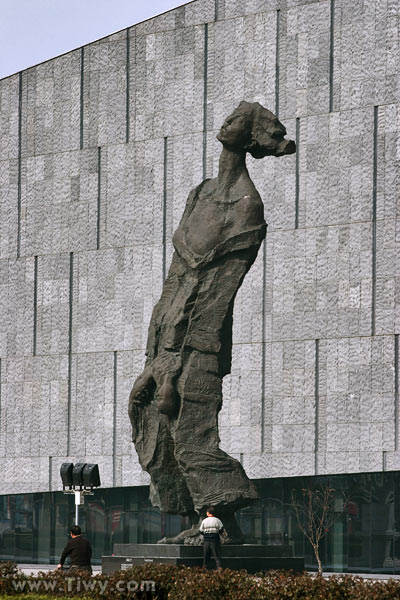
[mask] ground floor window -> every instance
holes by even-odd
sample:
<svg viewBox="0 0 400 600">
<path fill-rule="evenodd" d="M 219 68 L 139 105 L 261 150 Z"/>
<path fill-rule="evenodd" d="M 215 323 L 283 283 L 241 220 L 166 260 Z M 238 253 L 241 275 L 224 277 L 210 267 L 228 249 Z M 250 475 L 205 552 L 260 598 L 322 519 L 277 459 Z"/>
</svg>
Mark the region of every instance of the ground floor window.
<svg viewBox="0 0 400 600">
<path fill-rule="evenodd" d="M 311 547 L 299 529 L 291 502 L 292 490 L 328 485 L 336 491 L 338 518 L 321 543 L 321 556 L 325 571 L 400 574 L 400 473 L 395 472 L 359 474 L 296 478 L 284 478 L 256 481 L 261 497 L 260 501 L 238 513 L 238 519 L 247 543 L 258 544 L 291 545 L 296 556 L 304 556 L 306 569 L 316 569 L 316 564 Z M 0 496 L 0 560 L 14 560 L 20 563 L 56 564 L 68 537 L 69 528 L 74 521 L 74 497 L 60 492 L 6 495 Z M 80 507 L 80 525 L 93 546 L 95 563 L 100 564 L 102 555 L 111 555 L 114 543 L 154 543 L 162 537 L 175 535 L 189 525 L 184 517 L 162 514 L 151 506 L 148 498 L 149 490 L 147 486 L 96 490 L 93 496 L 86 497 L 84 506 Z M 348 500 L 345 511 L 341 503 L 343 492 Z"/>
</svg>

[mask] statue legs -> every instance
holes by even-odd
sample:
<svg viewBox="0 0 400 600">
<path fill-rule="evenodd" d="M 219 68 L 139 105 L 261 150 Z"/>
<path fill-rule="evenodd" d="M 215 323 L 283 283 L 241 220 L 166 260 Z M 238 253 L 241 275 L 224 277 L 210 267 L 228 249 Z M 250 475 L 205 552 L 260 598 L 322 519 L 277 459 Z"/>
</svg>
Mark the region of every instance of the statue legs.
<svg viewBox="0 0 400 600">
<path fill-rule="evenodd" d="M 176 420 L 160 414 L 155 401 L 142 406 L 131 405 L 131 418 L 134 431 L 134 439 L 141 466 L 151 475 L 151 503 L 167 513 L 188 515 L 193 526 L 174 538 L 159 540 L 165 543 L 175 543 L 198 544 L 202 542 L 198 532 L 199 520 L 204 517 L 206 508 L 212 505 L 223 522 L 228 534 L 227 543 L 243 543 L 243 537 L 234 516 L 236 510 L 259 498 L 254 483 L 248 479 L 240 463 L 219 448 L 218 423 L 218 414 L 221 404 L 221 378 L 210 370 L 215 362 L 215 357 L 193 351 L 179 378 L 177 387 L 180 398 L 180 410 Z"/>
<path fill-rule="evenodd" d="M 258 498 L 258 492 L 253 482 L 249 480 L 240 462 L 230 456 L 219 448 L 218 423 L 218 414 L 221 404 L 221 391 L 222 381 L 219 376 L 209 371 L 211 357 L 193 352 L 179 379 L 178 389 L 181 400 L 181 409 L 172 429 L 172 436 L 174 440 L 174 454 L 191 495 L 195 511 L 203 517 L 208 506 L 214 506 L 226 529 L 230 543 L 243 543 L 243 537 L 234 517 L 235 510 L 250 504 Z M 208 402 L 203 402 L 206 396 Z"/>
</svg>

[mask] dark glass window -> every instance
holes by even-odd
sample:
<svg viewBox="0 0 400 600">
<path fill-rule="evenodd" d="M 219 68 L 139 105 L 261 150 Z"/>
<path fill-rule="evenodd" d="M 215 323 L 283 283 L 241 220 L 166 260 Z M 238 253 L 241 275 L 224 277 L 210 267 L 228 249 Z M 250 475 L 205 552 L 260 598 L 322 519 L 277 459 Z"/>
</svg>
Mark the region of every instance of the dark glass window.
<svg viewBox="0 0 400 600">
<path fill-rule="evenodd" d="M 371 568 L 371 474 L 349 475 L 347 492 L 349 497 L 347 512 L 347 540 L 348 570 L 351 572 L 370 572 Z"/>
<path fill-rule="evenodd" d="M 392 473 L 377 473 L 371 475 L 371 571 L 376 573 L 394 571 L 395 564 L 393 555 L 394 543 L 394 494 Z"/>
<path fill-rule="evenodd" d="M 320 553 L 325 571 L 353 572 L 400 573 L 400 472 L 359 474 L 262 480 L 256 481 L 260 494 L 260 500 L 237 513 L 238 520 L 246 538 L 246 543 L 292 546 L 294 555 L 304 556 L 306 569 L 316 569 L 317 565 L 312 547 L 299 528 L 292 504 L 292 489 L 299 494 L 303 488 L 328 485 L 335 490 L 334 511 L 337 519 L 321 542 Z M 154 543 L 164 536 L 171 537 L 190 526 L 189 519 L 176 515 L 166 515 L 150 505 L 147 486 L 126 488 L 99 489 L 85 499 L 84 505 L 79 508 L 79 523 L 92 544 L 94 564 L 100 564 L 102 555 L 111 555 L 115 543 Z M 15 560 L 21 563 L 58 563 L 62 551 L 69 537 L 69 528 L 75 521 L 74 497 L 60 492 L 0 496 L 0 560 Z M 343 505 L 344 497 L 348 502 Z"/>
</svg>

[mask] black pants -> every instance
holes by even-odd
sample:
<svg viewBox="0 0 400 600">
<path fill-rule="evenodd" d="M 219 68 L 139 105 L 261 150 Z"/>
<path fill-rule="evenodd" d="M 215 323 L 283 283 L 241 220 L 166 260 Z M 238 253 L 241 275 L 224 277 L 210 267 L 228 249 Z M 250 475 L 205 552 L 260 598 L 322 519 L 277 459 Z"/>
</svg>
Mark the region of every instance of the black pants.
<svg viewBox="0 0 400 600">
<path fill-rule="evenodd" d="M 215 560 L 217 568 L 221 568 L 221 548 L 219 538 L 214 540 L 204 540 L 204 548 L 203 563 L 203 567 L 207 567 L 207 562 L 212 554 Z"/>
</svg>

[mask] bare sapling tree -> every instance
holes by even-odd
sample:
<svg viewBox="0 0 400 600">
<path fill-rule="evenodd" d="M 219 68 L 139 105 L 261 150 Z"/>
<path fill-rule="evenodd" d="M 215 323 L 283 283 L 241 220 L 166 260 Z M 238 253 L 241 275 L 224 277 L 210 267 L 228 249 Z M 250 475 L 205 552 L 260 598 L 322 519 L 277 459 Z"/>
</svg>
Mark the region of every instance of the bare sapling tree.
<svg viewBox="0 0 400 600">
<path fill-rule="evenodd" d="M 291 506 L 294 511 L 299 527 L 312 546 L 318 565 L 318 576 L 322 576 L 323 570 L 319 550 L 321 540 L 328 532 L 332 526 L 343 514 L 347 505 L 347 499 L 342 495 L 343 504 L 341 510 L 335 510 L 335 502 L 336 490 L 327 486 L 323 486 L 313 489 L 303 489 L 298 493 L 292 489 L 292 501 Z"/>
</svg>

